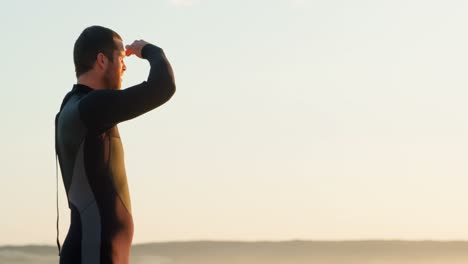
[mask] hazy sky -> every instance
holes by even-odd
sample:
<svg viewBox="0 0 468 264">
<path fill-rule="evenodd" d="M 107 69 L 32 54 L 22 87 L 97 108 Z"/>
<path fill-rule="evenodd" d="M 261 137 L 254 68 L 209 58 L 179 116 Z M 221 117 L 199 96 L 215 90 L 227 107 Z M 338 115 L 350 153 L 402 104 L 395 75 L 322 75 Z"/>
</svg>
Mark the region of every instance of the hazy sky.
<svg viewBox="0 0 468 264">
<path fill-rule="evenodd" d="M 135 39 L 144 39 L 163 48 L 175 71 L 177 92 L 170 102 L 146 115 L 119 125 L 124 148 L 135 226 L 134 242 L 205 239 L 232 240 L 348 239 L 468 239 L 468 77 L 468 1 L 401 0 L 259 1 L 170 0 L 150 1 L 84 1 L 74 2 L 45 0 L 41 1 L 7 1 L 0 8 L 1 57 L 0 70 L 2 93 L 0 98 L 1 138 L 0 244 L 55 243 L 55 196 L 54 117 L 64 96 L 75 82 L 72 52 L 74 41 L 85 27 L 97 24 L 115 29 L 129 44 Z M 127 59 L 123 87 L 146 80 L 149 65 L 146 61 L 131 57 Z M 61 242 L 65 237 L 70 221 L 63 184 L 60 179 Z"/>
</svg>

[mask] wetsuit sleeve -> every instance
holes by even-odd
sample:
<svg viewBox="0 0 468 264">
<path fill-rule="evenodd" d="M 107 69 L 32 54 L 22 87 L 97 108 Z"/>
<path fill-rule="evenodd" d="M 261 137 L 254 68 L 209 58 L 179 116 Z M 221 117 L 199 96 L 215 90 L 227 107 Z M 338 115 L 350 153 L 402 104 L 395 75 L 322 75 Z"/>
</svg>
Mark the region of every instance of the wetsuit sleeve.
<svg viewBox="0 0 468 264">
<path fill-rule="evenodd" d="M 112 127 L 118 123 L 124 121 L 134 118 L 151 110 L 163 104 L 169 100 L 175 92 L 175 85 L 173 72 L 170 64 L 166 58 L 162 49 L 152 44 L 146 44 L 142 50 L 142 57 L 149 61 L 151 67 L 147 80 L 137 85 L 121 90 L 97 90 L 90 93 L 79 102 L 79 109 L 81 118 L 87 127 L 96 129 Z"/>
</svg>

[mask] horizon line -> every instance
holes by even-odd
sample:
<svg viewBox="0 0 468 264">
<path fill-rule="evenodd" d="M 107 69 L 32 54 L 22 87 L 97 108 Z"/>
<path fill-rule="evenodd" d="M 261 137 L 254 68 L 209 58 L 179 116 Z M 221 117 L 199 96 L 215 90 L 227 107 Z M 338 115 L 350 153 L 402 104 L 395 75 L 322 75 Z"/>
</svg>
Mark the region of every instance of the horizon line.
<svg viewBox="0 0 468 264">
<path fill-rule="evenodd" d="M 173 240 L 161 241 L 145 242 L 132 244 L 132 247 L 146 245 L 150 244 L 193 243 L 204 243 L 208 242 L 213 243 L 277 243 L 300 242 L 311 242 L 328 243 L 371 242 L 402 242 L 419 243 L 423 242 L 430 243 L 468 243 L 468 239 L 337 239 L 333 240 L 323 239 L 319 239 L 315 240 L 311 239 L 299 239 L 277 240 L 229 240 L 197 239 L 191 240 Z M 0 248 L 11 247 L 56 247 L 56 245 L 52 244 L 30 243 L 32 244 L 0 244 Z"/>
</svg>

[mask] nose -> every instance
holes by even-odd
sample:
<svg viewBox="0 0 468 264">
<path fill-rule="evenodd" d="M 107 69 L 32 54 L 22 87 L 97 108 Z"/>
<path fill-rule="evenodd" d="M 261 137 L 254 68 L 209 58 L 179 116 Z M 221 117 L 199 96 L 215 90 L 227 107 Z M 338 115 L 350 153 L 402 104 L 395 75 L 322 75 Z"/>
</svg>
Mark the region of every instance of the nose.
<svg viewBox="0 0 468 264">
<path fill-rule="evenodd" d="M 122 72 L 126 71 L 127 67 L 126 67 L 125 63 L 123 63 Z"/>
</svg>

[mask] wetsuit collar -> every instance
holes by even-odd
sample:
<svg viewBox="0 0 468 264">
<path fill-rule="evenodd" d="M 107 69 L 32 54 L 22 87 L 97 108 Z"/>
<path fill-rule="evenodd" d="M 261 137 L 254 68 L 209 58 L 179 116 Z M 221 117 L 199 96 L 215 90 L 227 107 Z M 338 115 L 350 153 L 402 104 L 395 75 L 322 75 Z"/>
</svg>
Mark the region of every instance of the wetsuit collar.
<svg viewBox="0 0 468 264">
<path fill-rule="evenodd" d="M 61 111 L 65 104 L 70 98 L 73 94 L 78 93 L 88 93 L 94 89 L 82 84 L 74 84 L 71 91 L 67 93 L 67 94 L 64 98 L 61 105 L 59 113 Z"/>
<path fill-rule="evenodd" d="M 81 84 L 75 84 L 73 87 L 72 91 L 81 92 L 87 93 L 93 90 L 93 89 L 88 86 Z"/>
</svg>

